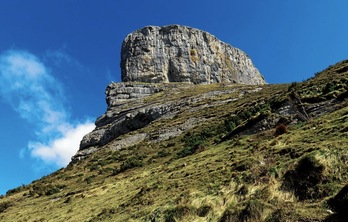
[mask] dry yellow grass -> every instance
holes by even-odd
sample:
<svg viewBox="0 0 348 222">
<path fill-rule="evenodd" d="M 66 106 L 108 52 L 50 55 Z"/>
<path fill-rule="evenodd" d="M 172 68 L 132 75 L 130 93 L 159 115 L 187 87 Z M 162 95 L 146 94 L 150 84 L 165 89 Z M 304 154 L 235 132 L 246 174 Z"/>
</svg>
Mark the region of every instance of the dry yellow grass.
<svg viewBox="0 0 348 222">
<path fill-rule="evenodd" d="M 262 86 L 262 90 L 241 96 L 242 92 L 254 90 L 260 86 L 249 86 L 218 84 L 196 86 L 180 84 L 182 86 L 147 97 L 144 101 L 160 103 L 170 100 L 179 100 L 183 98 L 202 99 L 194 106 L 171 117 L 160 119 L 144 128 L 131 133 L 155 133 L 163 127 L 183 124 L 188 119 L 205 115 L 206 120 L 186 133 L 167 140 L 155 142 L 148 140 L 134 146 L 117 151 L 112 151 L 113 141 L 86 159 L 30 184 L 12 191 L 0 199 L 0 221 L 219 221 L 225 218 L 236 218 L 240 221 L 266 221 L 276 217 L 281 221 L 296 221 L 302 219 L 321 220 L 328 216 L 326 200 L 335 194 L 348 180 L 348 155 L 347 146 L 348 113 L 347 102 L 344 100 L 337 104 L 336 110 L 319 117 L 314 117 L 305 123 L 299 123 L 288 127 L 288 133 L 274 137 L 274 128 L 247 135 L 241 135 L 225 140 L 220 140 L 228 133 L 221 130 L 226 120 L 233 114 L 245 115 L 259 104 L 270 101 L 275 104 L 280 101 L 285 101 L 289 93 L 287 84 Z M 326 179 L 312 186 L 323 196 L 301 201 L 294 191 L 285 189 L 284 181 L 289 172 L 295 172 L 300 162 L 306 156 L 311 157 L 316 164 L 325 167 L 321 176 Z M 313 92 L 309 90 L 310 84 L 320 88 L 326 86 L 328 79 L 326 73 L 341 69 L 347 64 L 341 63 L 307 82 L 299 84 L 297 92 L 305 98 Z M 132 157 L 143 164 L 119 172 L 121 164 Z M 199 142 L 199 148 L 185 155 L 177 155 L 191 148 L 187 138 L 205 140 Z M 347 73 L 340 73 L 336 79 L 341 81 L 337 90 L 337 95 L 344 93 L 343 83 L 347 78 Z M 249 120 L 263 112 L 258 110 L 250 118 L 242 121 L 240 125 L 247 125 Z M 231 92 L 209 96 L 212 91 L 226 91 Z M 330 94 L 316 94 L 322 99 Z M 202 134 L 212 134 L 203 138 Z"/>
</svg>

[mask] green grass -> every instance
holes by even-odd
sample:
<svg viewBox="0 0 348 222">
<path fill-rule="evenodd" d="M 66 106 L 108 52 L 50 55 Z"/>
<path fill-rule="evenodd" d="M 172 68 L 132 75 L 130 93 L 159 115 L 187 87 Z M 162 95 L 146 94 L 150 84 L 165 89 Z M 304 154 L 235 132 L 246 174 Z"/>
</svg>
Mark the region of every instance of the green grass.
<svg viewBox="0 0 348 222">
<path fill-rule="evenodd" d="M 345 93 L 348 74 L 347 62 L 342 62 L 325 70 L 306 82 L 300 83 L 262 86 L 260 91 L 253 92 L 258 86 L 226 85 L 217 84 L 196 86 L 181 84 L 174 86 L 169 84 L 168 89 L 147 98 L 145 102 L 163 103 L 167 101 L 196 101 L 186 104 L 187 108 L 171 117 L 158 119 L 147 126 L 131 133 L 147 133 L 155 137 L 165 127 L 179 126 L 191 119 L 202 120 L 196 126 L 177 136 L 164 140 L 154 140 L 148 139 L 136 145 L 116 151 L 111 151 L 117 141 L 112 141 L 91 156 L 30 184 L 13 189 L 0 199 L 0 221 L 319 221 L 329 217 L 327 201 L 338 193 L 348 180 L 348 108 Z M 290 100 L 291 93 L 295 93 L 305 106 L 310 106 L 313 101 L 336 101 L 327 105 L 333 109 L 321 116 L 312 116 L 307 121 L 291 122 L 299 113 L 292 114 L 285 119 L 290 123 L 281 133 L 277 133 L 277 109 Z M 253 128 L 261 114 L 270 122 L 275 122 L 261 131 L 247 131 Z M 332 84 L 327 84 L 333 79 Z"/>
</svg>

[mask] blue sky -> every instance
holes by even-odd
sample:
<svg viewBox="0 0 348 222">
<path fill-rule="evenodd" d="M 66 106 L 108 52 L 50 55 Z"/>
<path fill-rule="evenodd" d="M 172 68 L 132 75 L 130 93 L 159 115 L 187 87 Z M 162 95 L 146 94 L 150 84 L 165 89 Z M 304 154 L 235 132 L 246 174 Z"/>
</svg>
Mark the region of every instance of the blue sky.
<svg viewBox="0 0 348 222">
<path fill-rule="evenodd" d="M 120 50 L 122 41 L 128 33 L 147 25 L 156 25 L 181 24 L 208 31 L 220 39 L 247 52 L 268 83 L 278 83 L 302 81 L 327 67 L 348 57 L 348 2 L 344 0 L 308 0 L 304 1 L 296 0 L 243 0 L 217 0 L 213 1 L 195 0 L 159 1 L 161 0 L 131 1 L 105 0 L 101 1 L 83 0 L 70 1 L 66 0 L 1 0 L 0 5 L 0 122 L 0 147 L 2 155 L 0 157 L 0 194 L 20 185 L 29 183 L 66 165 L 73 154 L 77 151 L 80 139 L 84 134 L 93 129 L 95 119 L 106 110 L 104 91 L 110 81 L 120 82 Z"/>
</svg>

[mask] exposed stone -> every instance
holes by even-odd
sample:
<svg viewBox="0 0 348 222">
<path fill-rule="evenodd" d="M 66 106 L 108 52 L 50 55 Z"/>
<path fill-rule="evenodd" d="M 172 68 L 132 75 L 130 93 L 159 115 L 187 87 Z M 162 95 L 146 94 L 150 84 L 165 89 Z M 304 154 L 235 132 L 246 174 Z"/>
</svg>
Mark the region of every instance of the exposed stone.
<svg viewBox="0 0 348 222">
<path fill-rule="evenodd" d="M 183 123 L 178 125 L 170 126 L 169 126 L 165 128 L 160 128 L 156 131 L 151 134 L 153 135 L 150 135 L 152 141 L 161 141 L 176 137 L 190 129 L 199 124 L 205 120 L 205 118 L 192 118 L 190 119 L 189 119 Z"/>
<path fill-rule="evenodd" d="M 184 91 L 188 92 L 192 85 L 181 83 L 162 84 L 126 83 L 111 83 L 106 90 L 108 109 L 96 122 L 96 129 L 92 132 L 86 135 L 81 142 L 79 151 L 73 158 L 73 162 L 78 160 L 94 152 L 105 145 L 111 149 L 116 150 L 131 146 L 143 141 L 152 142 L 161 141 L 176 137 L 216 116 L 207 114 L 199 116 L 188 114 L 186 119 L 181 119 L 170 125 L 162 125 L 161 121 L 165 123 L 167 119 L 175 119 L 178 114 L 185 113 L 198 113 L 205 109 L 222 106 L 241 99 L 244 97 L 262 90 L 263 86 L 259 87 L 246 86 L 240 87 L 231 87 L 233 84 L 228 87 L 216 88 L 215 90 L 206 92 L 179 95 Z M 294 102 L 289 98 L 267 112 L 254 113 L 252 117 L 233 130 L 223 138 L 223 140 L 230 139 L 236 135 L 252 134 L 271 129 L 281 122 L 286 121 L 286 124 L 295 124 L 299 121 L 306 121 L 306 119 L 301 117 L 301 113 Z M 333 103 L 329 99 L 326 103 L 322 102 L 304 105 L 305 111 L 309 116 L 319 116 L 335 108 L 329 105 Z M 268 101 L 260 101 L 254 104 L 255 107 L 266 103 Z M 146 127 L 147 131 L 139 131 L 135 133 L 129 133 Z M 149 97 L 153 93 L 160 93 L 164 95 Z M 119 95 L 133 94 L 126 98 Z M 234 97 L 224 96 L 232 94 L 236 95 Z M 150 124 L 156 124 L 153 128 L 149 127 Z"/>
<path fill-rule="evenodd" d="M 123 148 L 132 146 L 138 143 L 144 141 L 147 136 L 147 134 L 145 133 L 138 133 L 140 134 L 130 135 L 125 136 L 125 138 L 114 140 L 111 147 L 110 146 L 111 150 L 118 150 Z"/>
<path fill-rule="evenodd" d="M 166 103 L 168 104 L 156 105 L 154 106 L 148 105 L 140 108 L 127 110 L 120 112 L 112 113 L 110 118 L 106 119 L 104 122 L 105 125 L 101 125 L 99 121 L 97 127 L 93 132 L 86 135 L 83 139 L 80 144 L 80 149 L 84 149 L 93 146 L 101 146 L 106 144 L 119 136 L 123 135 L 127 133 L 141 128 L 147 125 L 151 122 L 157 119 L 162 116 L 168 112 L 172 111 L 177 108 L 176 103 Z"/>
<path fill-rule="evenodd" d="M 263 77 L 255 67 L 250 59 L 243 51 L 221 41 L 214 36 L 206 32 L 185 26 L 173 25 L 161 27 L 155 26 L 147 26 L 128 35 L 122 44 L 121 59 L 122 82 L 149 82 L 153 83 L 168 82 L 186 82 L 198 84 L 221 83 L 219 82 L 248 84 L 252 85 L 265 84 Z"/>
<path fill-rule="evenodd" d="M 145 84 L 123 83 L 112 83 L 107 87 L 106 92 L 106 101 L 108 106 L 117 106 L 122 105 L 128 102 L 133 99 L 137 99 L 146 97 L 154 93 L 155 93 L 159 92 L 163 90 L 161 86 L 157 84 L 149 84 L 143 83 Z"/>
<path fill-rule="evenodd" d="M 154 93 L 162 92 L 166 94 L 175 94 L 192 85 L 180 83 L 162 84 L 126 83 L 111 83 L 106 90 L 108 108 L 105 114 L 97 119 L 95 130 L 84 136 L 80 144 L 80 149 L 73 158 L 73 162 L 83 158 L 104 145 L 109 144 L 110 149 L 116 150 L 124 147 L 133 145 L 146 139 L 153 141 L 159 141 L 168 139 L 179 135 L 213 117 L 193 117 L 175 125 L 160 127 L 153 131 L 148 133 L 139 133 L 139 135 L 125 135 L 128 133 L 142 128 L 159 119 L 173 118 L 177 113 L 181 113 L 186 111 L 193 113 L 209 107 L 220 106 L 240 98 L 213 101 L 213 98 L 227 94 L 243 92 L 244 95 L 260 90 L 262 88 L 240 89 L 231 89 L 217 90 L 188 97 L 180 97 L 176 100 L 168 100 L 163 96 L 160 100 L 152 101 L 148 96 Z M 133 94 L 133 96 L 126 97 L 123 95 Z M 206 100 L 212 100 L 209 104 L 205 103 Z"/>
</svg>

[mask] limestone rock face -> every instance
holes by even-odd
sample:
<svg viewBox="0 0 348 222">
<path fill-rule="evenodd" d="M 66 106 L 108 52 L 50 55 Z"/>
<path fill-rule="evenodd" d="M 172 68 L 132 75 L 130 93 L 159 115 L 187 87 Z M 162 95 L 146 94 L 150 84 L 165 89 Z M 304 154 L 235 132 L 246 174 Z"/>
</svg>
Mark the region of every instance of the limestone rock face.
<svg viewBox="0 0 348 222">
<path fill-rule="evenodd" d="M 163 140 L 177 136 L 207 119 L 203 117 L 196 117 L 186 120 L 181 124 L 169 126 L 148 133 L 128 134 L 134 131 L 142 128 L 157 120 L 165 118 L 172 118 L 178 113 L 186 110 L 190 112 L 199 109 L 203 109 L 208 106 L 202 102 L 207 98 L 227 94 L 231 94 L 235 90 L 226 90 L 209 93 L 199 94 L 193 97 L 181 96 L 174 100 L 167 100 L 166 96 L 158 98 L 159 100 L 148 99 L 150 95 L 162 93 L 166 95 L 180 95 L 182 90 L 191 89 L 192 85 L 185 83 L 173 83 L 169 84 L 153 83 L 111 83 L 106 90 L 106 100 L 108 107 L 106 112 L 96 120 L 96 128 L 90 133 L 84 136 L 80 144 L 80 149 L 72 159 L 74 162 L 81 159 L 97 150 L 107 144 L 113 149 L 120 149 L 123 147 L 132 145 L 147 139 L 151 141 Z M 215 103 L 211 103 L 209 106 L 221 105 L 220 100 Z M 221 103 L 227 103 L 231 101 L 227 100 Z"/>
<path fill-rule="evenodd" d="M 128 103 L 130 100 L 144 98 L 155 93 L 159 92 L 163 90 L 161 86 L 157 84 L 149 84 L 143 83 L 145 84 L 133 83 L 111 83 L 107 88 L 105 94 L 106 92 L 106 100 L 108 107 L 112 107 L 121 105 L 125 103 Z"/>
<path fill-rule="evenodd" d="M 161 27 L 155 26 L 147 26 L 128 35 L 122 44 L 121 59 L 122 82 L 148 82 L 152 83 L 171 82 L 187 82 L 197 84 L 201 84 L 218 83 L 222 82 L 255 85 L 265 84 L 263 77 L 255 67 L 249 57 L 241 50 L 221 41 L 209 33 L 196 29 L 184 26 L 174 25 Z"/>
<path fill-rule="evenodd" d="M 106 144 L 111 140 L 119 136 L 134 130 L 141 128 L 165 113 L 166 113 L 166 104 L 153 106 L 143 104 L 143 99 L 150 95 L 161 91 L 162 89 L 159 85 L 151 84 L 118 83 L 111 83 L 106 90 L 106 100 L 108 108 L 105 114 L 104 114 L 96 120 L 96 129 L 92 132 L 86 135 L 82 140 L 80 144 L 80 149 L 84 149 L 88 147 L 98 145 L 98 146 Z M 135 105 L 129 106 L 133 101 Z"/>
</svg>

